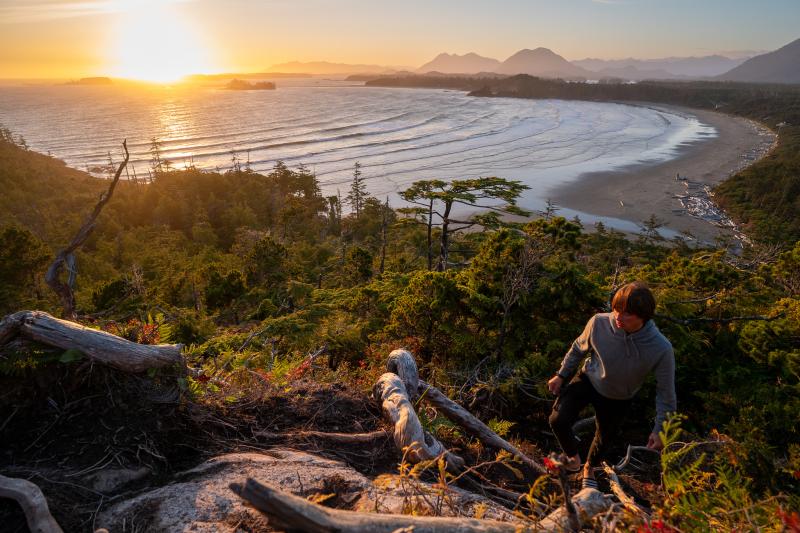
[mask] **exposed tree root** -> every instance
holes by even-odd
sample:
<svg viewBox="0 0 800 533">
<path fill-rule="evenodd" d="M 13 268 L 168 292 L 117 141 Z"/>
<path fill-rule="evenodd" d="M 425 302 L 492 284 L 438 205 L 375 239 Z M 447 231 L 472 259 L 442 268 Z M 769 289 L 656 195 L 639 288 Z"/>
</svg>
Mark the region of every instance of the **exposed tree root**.
<svg viewBox="0 0 800 533">
<path fill-rule="evenodd" d="M 50 513 L 46 499 L 37 485 L 29 481 L 0 475 L 0 498 L 9 498 L 15 500 L 22 507 L 29 528 L 32 533 L 62 533 L 62 529 Z"/>
</svg>

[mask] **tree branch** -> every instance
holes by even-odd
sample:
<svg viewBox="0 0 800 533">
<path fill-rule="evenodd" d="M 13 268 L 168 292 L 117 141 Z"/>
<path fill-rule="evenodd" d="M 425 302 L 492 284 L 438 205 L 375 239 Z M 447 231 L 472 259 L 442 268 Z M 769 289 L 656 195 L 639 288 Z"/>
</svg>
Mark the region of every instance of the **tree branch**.
<svg viewBox="0 0 800 533">
<path fill-rule="evenodd" d="M 103 208 L 110 199 L 120 178 L 122 172 L 129 160 L 129 153 L 127 148 L 126 139 L 122 143 L 125 155 L 123 160 L 120 164 L 108 189 L 100 198 L 92 212 L 67 246 L 59 252 L 45 275 L 45 281 L 60 298 L 64 311 L 64 317 L 71 320 L 76 319 L 74 291 L 73 291 L 77 273 L 74 253 L 90 236 L 96 224 L 96 220 Z M 65 284 L 60 278 L 61 272 L 64 267 L 68 273 L 68 280 Z"/>
</svg>

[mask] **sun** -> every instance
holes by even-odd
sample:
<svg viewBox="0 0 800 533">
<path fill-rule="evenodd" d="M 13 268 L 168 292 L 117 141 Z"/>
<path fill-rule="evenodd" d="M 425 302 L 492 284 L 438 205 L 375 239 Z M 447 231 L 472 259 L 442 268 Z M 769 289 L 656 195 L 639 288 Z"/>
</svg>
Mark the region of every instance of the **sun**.
<svg viewBox="0 0 800 533">
<path fill-rule="evenodd" d="M 211 72 L 213 68 L 209 53 L 198 34 L 169 2 L 144 1 L 128 2 L 125 9 L 119 14 L 118 24 L 113 34 L 108 59 L 112 76 L 145 81 L 168 83 L 176 81 L 188 74 Z"/>
</svg>

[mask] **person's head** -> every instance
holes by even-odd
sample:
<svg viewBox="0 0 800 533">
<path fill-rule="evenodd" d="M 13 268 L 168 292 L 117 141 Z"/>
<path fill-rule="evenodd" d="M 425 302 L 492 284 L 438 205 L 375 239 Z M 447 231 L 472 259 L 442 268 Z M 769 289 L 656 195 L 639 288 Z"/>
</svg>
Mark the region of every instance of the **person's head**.
<svg viewBox="0 0 800 533">
<path fill-rule="evenodd" d="M 656 305 L 655 298 L 647 285 L 642 282 L 636 281 L 623 286 L 615 294 L 612 301 L 612 308 L 617 327 L 631 333 L 638 330 L 649 320 L 653 317 Z"/>
</svg>

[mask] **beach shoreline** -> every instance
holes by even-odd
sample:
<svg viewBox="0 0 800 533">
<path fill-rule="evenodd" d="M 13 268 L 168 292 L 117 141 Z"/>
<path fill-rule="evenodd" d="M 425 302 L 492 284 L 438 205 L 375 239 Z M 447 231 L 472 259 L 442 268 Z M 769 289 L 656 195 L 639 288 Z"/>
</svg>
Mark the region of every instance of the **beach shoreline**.
<svg viewBox="0 0 800 533">
<path fill-rule="evenodd" d="M 677 156 L 669 160 L 656 163 L 643 162 L 613 171 L 588 172 L 568 183 L 555 185 L 548 192 L 548 197 L 558 206 L 590 215 L 620 219 L 640 224 L 654 215 L 668 228 L 679 233 L 692 235 L 701 242 L 712 243 L 717 237 L 737 235 L 737 230 L 721 210 L 713 204 L 713 187 L 767 155 L 777 144 L 777 135 L 765 126 L 748 119 L 711 111 L 659 104 L 639 104 L 673 114 L 696 117 L 700 122 L 713 126 L 717 131 L 717 137 L 679 147 Z"/>
</svg>

